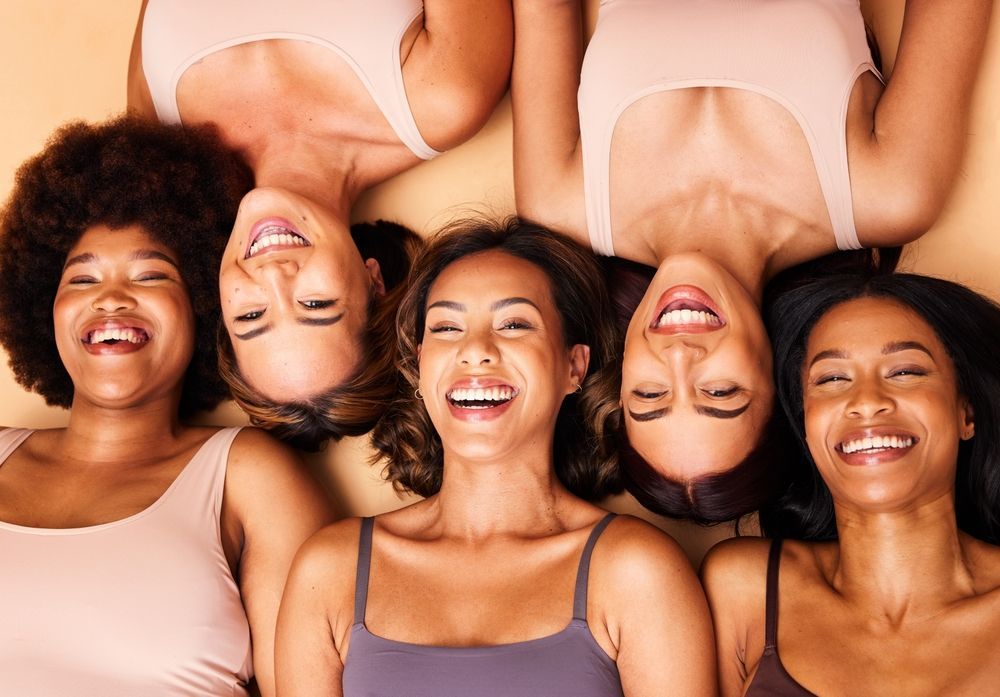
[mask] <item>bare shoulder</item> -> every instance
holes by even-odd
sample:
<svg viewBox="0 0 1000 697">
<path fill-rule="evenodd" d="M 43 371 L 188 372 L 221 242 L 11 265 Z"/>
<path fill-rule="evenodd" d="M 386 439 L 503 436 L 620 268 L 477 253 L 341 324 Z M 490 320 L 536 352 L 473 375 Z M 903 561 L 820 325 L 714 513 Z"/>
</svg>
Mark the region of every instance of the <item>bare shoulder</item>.
<svg viewBox="0 0 1000 697">
<path fill-rule="evenodd" d="M 297 553 L 293 568 L 293 572 L 299 579 L 318 583 L 324 586 L 339 585 L 349 579 L 353 588 L 354 573 L 344 573 L 356 569 L 359 547 L 361 518 L 348 518 L 322 528 L 305 541 Z"/>
<path fill-rule="evenodd" d="M 228 465 L 231 475 L 249 478 L 261 478 L 280 477 L 291 472 L 305 471 L 304 463 L 296 451 L 258 428 L 247 427 L 242 429 L 236 437 L 231 446 Z"/>
<path fill-rule="evenodd" d="M 744 537 L 729 539 L 717 544 L 708 552 L 701 566 L 700 576 L 710 603 L 715 608 L 719 602 L 747 607 L 753 604 L 752 600 L 762 598 L 766 581 L 768 555 L 772 543 L 769 539 Z"/>
<path fill-rule="evenodd" d="M 698 584 L 690 563 L 680 546 L 666 533 L 644 521 L 627 515 L 621 515 L 616 517 L 599 538 L 593 553 L 591 571 L 591 579 L 601 586 L 616 588 L 628 587 L 636 590 L 643 588 L 660 592 L 674 593 L 682 589 L 697 589 Z"/>
</svg>

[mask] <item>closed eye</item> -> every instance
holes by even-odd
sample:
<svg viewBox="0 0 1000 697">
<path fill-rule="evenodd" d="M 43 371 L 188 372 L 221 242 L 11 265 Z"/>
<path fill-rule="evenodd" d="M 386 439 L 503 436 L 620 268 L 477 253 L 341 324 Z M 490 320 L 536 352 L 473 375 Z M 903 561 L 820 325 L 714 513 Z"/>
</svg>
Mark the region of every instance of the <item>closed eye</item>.
<svg viewBox="0 0 1000 697">
<path fill-rule="evenodd" d="M 633 396 L 645 400 L 655 400 L 660 398 L 667 394 L 667 390 L 659 391 L 644 391 L 637 389 L 632 391 Z"/>
<path fill-rule="evenodd" d="M 737 384 L 732 386 L 723 388 L 705 388 L 701 390 L 703 394 L 713 399 L 725 399 L 743 392 L 743 388 Z"/>
</svg>

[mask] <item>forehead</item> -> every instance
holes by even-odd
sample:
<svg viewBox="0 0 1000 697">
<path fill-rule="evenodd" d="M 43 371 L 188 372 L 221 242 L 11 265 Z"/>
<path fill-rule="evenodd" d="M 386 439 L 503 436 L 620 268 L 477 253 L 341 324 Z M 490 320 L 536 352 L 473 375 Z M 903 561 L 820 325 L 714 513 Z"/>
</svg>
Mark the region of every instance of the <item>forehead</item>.
<svg viewBox="0 0 1000 697">
<path fill-rule="evenodd" d="M 845 350 L 849 353 L 880 352 L 889 342 L 917 340 L 935 355 L 947 355 L 945 348 L 934 330 L 922 316 L 907 305 L 890 298 L 866 297 L 852 300 L 836 305 L 820 318 L 810 333 L 807 343 L 807 357 L 829 349 Z"/>
<path fill-rule="evenodd" d="M 113 229 L 106 225 L 96 225 L 86 229 L 67 253 L 68 258 L 80 253 L 92 253 L 99 256 L 117 253 L 130 253 L 138 249 L 145 249 L 159 251 L 173 259 L 177 256 L 172 250 L 147 232 L 142 226 L 136 225 Z"/>
<path fill-rule="evenodd" d="M 545 305 L 555 308 L 552 302 L 552 286 L 546 272 L 536 264 L 499 250 L 489 250 L 464 257 L 449 264 L 432 283 L 428 292 L 428 304 L 440 299 L 456 300 L 460 294 L 467 303 L 500 297 L 522 296 L 532 300 L 541 308 Z"/>
</svg>

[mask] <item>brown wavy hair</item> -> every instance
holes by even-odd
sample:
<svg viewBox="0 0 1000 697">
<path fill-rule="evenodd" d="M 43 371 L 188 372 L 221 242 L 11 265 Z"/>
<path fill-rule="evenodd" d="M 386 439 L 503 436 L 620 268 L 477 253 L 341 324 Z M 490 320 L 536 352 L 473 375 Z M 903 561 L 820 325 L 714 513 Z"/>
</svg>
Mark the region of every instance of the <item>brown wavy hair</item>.
<svg viewBox="0 0 1000 697">
<path fill-rule="evenodd" d="M 555 428 L 554 453 L 555 470 L 560 480 L 573 494 L 592 501 L 620 489 L 616 452 L 603 437 L 612 406 L 598 396 L 617 381 L 613 357 L 621 342 L 613 327 L 610 304 L 600 268 L 592 254 L 566 237 L 530 223 L 511 218 L 499 222 L 475 219 L 458 222 L 441 232 L 415 261 L 408 288 L 397 314 L 399 370 L 398 393 L 373 431 L 373 443 L 378 452 L 377 459 L 385 458 L 385 476 L 398 488 L 429 497 L 440 489 L 443 475 L 443 448 L 423 404 L 414 394 L 418 381 L 417 347 L 423 335 L 427 296 L 431 286 L 447 266 L 464 257 L 488 251 L 500 251 L 534 264 L 548 276 L 566 345 L 585 344 L 591 348 L 588 372 L 579 394 L 567 395 L 561 407 Z"/>
<path fill-rule="evenodd" d="M 195 352 L 184 379 L 180 408 L 181 415 L 216 406 L 227 394 L 216 368 L 215 331 L 220 315 L 217 277 L 222 255 L 240 200 L 253 182 L 248 168 L 222 143 L 211 127 L 184 128 L 159 124 L 127 115 L 100 124 L 72 123 L 58 130 L 41 153 L 23 164 L 17 172 L 15 187 L 6 205 L 0 229 L 0 340 L 9 353 L 12 371 L 20 385 L 43 396 L 50 406 L 70 407 L 74 386 L 57 353 L 53 322 L 53 303 L 66 255 L 86 230 L 101 224 L 115 230 L 136 225 L 176 254 L 195 315 Z"/>
<path fill-rule="evenodd" d="M 302 450 L 317 452 L 328 439 L 362 435 L 370 431 L 381 416 L 385 405 L 395 397 L 397 387 L 396 362 L 396 311 L 404 291 L 411 260 L 422 243 L 412 231 L 395 223 L 379 220 L 374 223 L 355 224 L 351 228 L 352 237 L 363 259 L 374 258 L 378 261 L 388 293 L 380 298 L 373 297 L 368 304 L 368 322 L 362 337 L 362 355 L 366 357 L 353 375 L 340 384 L 303 400 L 281 402 L 265 397 L 249 385 L 239 368 L 230 338 L 220 321 L 217 332 L 218 368 L 234 399 L 256 426 L 269 430 L 271 434 Z"/>
</svg>

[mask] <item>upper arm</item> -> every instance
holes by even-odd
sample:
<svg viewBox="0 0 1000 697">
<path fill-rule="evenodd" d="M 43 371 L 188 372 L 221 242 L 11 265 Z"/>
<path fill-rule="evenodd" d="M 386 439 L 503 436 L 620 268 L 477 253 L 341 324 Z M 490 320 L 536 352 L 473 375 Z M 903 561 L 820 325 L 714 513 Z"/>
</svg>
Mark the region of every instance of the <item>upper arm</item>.
<svg viewBox="0 0 1000 697">
<path fill-rule="evenodd" d="M 515 0 L 515 51 L 511 93 L 514 127 L 514 165 L 515 195 L 518 215 L 569 234 L 586 230 L 577 94 L 584 49 L 580 0 Z"/>
<path fill-rule="evenodd" d="M 256 429 L 243 429 L 231 449 L 226 481 L 225 502 L 241 527 L 243 540 L 238 576 L 241 593 L 251 629 L 255 672 L 262 696 L 274 695 L 273 657 L 275 624 L 282 593 L 293 557 L 304 541 L 332 518 L 329 507 L 316 484 L 307 473 L 302 462 L 294 452 Z"/>
<path fill-rule="evenodd" d="M 448 0 L 425 0 L 423 26 L 408 53 L 404 65 L 408 101 L 423 135 L 432 147 L 447 149 L 465 141 L 481 129 L 506 92 L 510 76 L 513 47 L 513 30 L 510 0 L 478 0 L 471 2 Z"/>
<path fill-rule="evenodd" d="M 676 543 L 663 533 L 638 520 L 621 516 L 607 531 L 595 551 L 596 572 L 590 575 L 597 583 L 599 597 L 603 599 L 605 624 L 617 651 L 617 663 L 625 694 L 631 697 L 651 697 L 666 694 L 703 697 L 716 694 L 715 655 L 710 618 L 704 595 L 688 560 Z"/>
<path fill-rule="evenodd" d="M 767 546 L 768 542 L 760 539 L 737 538 L 716 545 L 705 558 L 700 572 L 712 617 L 718 658 L 718 675 L 721 696 L 741 695 L 748 676 L 748 669 L 757 664 L 763 644 L 750 638 L 763 638 L 763 625 Z M 748 650 L 756 654 L 748 661 Z"/>
<path fill-rule="evenodd" d="M 933 223 L 944 204 L 963 154 L 972 94 L 985 40 L 993 0 L 907 0 L 898 50 L 892 72 L 874 110 L 870 136 L 862 148 L 851 148 L 851 174 L 856 210 L 864 211 L 857 221 L 863 243 L 869 246 L 900 244 L 920 236 Z"/>
<path fill-rule="evenodd" d="M 128 68 L 127 83 L 127 106 L 130 112 L 155 120 L 157 116 L 145 77 L 142 65 L 142 52 L 141 41 L 144 16 L 148 0 L 143 0 L 132 44 Z"/>
<path fill-rule="evenodd" d="M 304 544 L 294 561 L 285 590 L 278 620 L 275 654 L 275 670 L 279 696 L 304 697 L 342 695 L 343 654 L 341 648 L 353 620 L 351 602 L 354 593 L 353 572 L 356 568 L 356 560 L 359 526 L 357 520 L 348 520 L 324 529 Z"/>
</svg>

